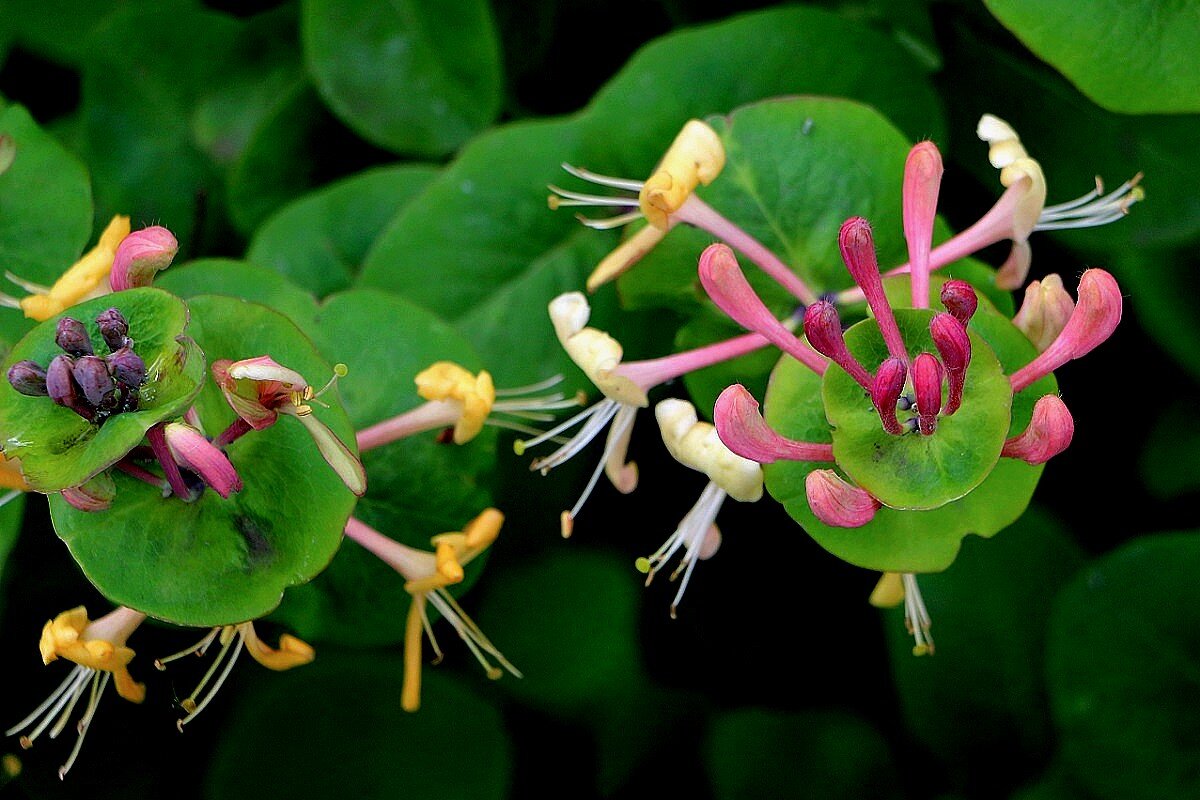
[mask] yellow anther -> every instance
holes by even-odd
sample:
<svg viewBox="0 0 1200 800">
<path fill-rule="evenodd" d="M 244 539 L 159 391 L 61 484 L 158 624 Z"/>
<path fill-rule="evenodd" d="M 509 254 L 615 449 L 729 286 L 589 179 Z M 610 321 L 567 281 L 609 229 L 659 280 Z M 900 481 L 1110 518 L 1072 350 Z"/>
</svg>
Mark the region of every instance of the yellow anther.
<svg viewBox="0 0 1200 800">
<path fill-rule="evenodd" d="M 725 153 L 720 138 L 710 126 L 698 120 L 689 120 L 670 146 L 655 171 L 645 183 L 639 195 L 639 205 L 650 224 L 665 231 L 669 226 L 669 215 L 677 212 L 699 184 L 707 185 L 718 176 L 725 163 Z"/>
<path fill-rule="evenodd" d="M 560 533 L 563 539 L 570 538 L 573 532 L 574 518 L 570 511 L 563 511 L 560 515 Z"/>
</svg>

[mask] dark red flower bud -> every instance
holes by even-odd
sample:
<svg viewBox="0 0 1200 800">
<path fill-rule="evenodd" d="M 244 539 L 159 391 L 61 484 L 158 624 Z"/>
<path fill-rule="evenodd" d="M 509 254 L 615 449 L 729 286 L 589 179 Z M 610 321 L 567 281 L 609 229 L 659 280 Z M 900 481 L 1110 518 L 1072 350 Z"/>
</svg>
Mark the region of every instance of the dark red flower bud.
<svg viewBox="0 0 1200 800">
<path fill-rule="evenodd" d="M 146 375 L 145 361 L 128 347 L 124 347 L 117 350 L 105 359 L 113 377 L 124 388 L 136 389 L 144 383 Z"/>
<path fill-rule="evenodd" d="M 914 391 L 918 413 L 918 428 L 923 435 L 931 435 L 936 429 L 936 420 L 942 404 L 942 392 L 941 387 L 943 375 L 943 367 L 931 353 L 922 353 L 913 360 L 912 370 Z"/>
<path fill-rule="evenodd" d="M 46 383 L 46 370 L 35 362 L 28 360 L 22 360 L 12 365 L 9 369 L 7 374 L 9 383 L 20 394 L 28 396 L 44 396 L 48 395 Z"/>
<path fill-rule="evenodd" d="M 946 281 L 941 290 L 940 297 L 943 307 L 955 317 L 965 327 L 978 308 L 978 300 L 974 288 L 965 281 L 955 279 Z"/>
<path fill-rule="evenodd" d="M 70 356 L 60 355 L 51 361 L 46 374 L 47 395 L 57 404 L 70 409 L 89 421 L 94 421 L 95 411 L 83 398 L 73 376 L 74 361 Z"/>
<path fill-rule="evenodd" d="M 872 389 L 873 378 L 849 351 L 845 343 L 838 311 L 832 303 L 823 300 L 806 307 L 803 324 L 806 337 L 813 348 L 845 370 L 853 379 L 869 391 Z"/>
<path fill-rule="evenodd" d="M 839 233 L 839 246 L 842 257 L 851 275 L 862 291 L 875 318 L 891 356 L 907 361 L 907 355 L 902 338 L 890 306 L 884 292 L 870 224 L 862 217 L 853 217 L 844 222 Z"/>
<path fill-rule="evenodd" d="M 90 338 L 84 325 L 79 321 L 69 317 L 64 317 L 57 322 L 55 341 L 57 345 L 70 355 L 76 357 L 93 354 L 93 350 Z"/>
<path fill-rule="evenodd" d="M 965 327 L 949 313 L 939 313 L 931 320 L 930 327 L 931 335 L 946 370 L 949 392 L 943 414 L 947 416 L 952 415 L 961 405 L 966 370 L 970 362 L 972 353 L 970 339 Z"/>
<path fill-rule="evenodd" d="M 72 374 L 84 397 L 91 406 L 100 410 L 111 410 L 117 404 L 116 385 L 103 358 L 92 355 L 77 358 L 72 370 Z"/>
<path fill-rule="evenodd" d="M 896 407 L 907 378 L 907 367 L 903 361 L 893 357 L 885 360 L 880 366 L 876 373 L 871 392 L 872 402 L 880 416 L 884 430 L 893 435 L 900 435 L 905 431 L 897 419 Z"/>
<path fill-rule="evenodd" d="M 115 352 L 132 344 L 127 336 L 129 327 L 126 320 L 117 308 L 109 308 L 96 317 L 96 323 L 103 338 L 110 351 Z"/>
</svg>

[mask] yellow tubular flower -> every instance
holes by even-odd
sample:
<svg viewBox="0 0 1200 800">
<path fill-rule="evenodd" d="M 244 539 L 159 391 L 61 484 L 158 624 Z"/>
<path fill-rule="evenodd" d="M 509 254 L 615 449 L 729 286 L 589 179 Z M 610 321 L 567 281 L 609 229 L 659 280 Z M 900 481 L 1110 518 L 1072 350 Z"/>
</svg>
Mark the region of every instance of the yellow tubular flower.
<svg viewBox="0 0 1200 800">
<path fill-rule="evenodd" d="M 725 162 L 725 153 L 719 137 L 711 127 L 698 120 L 689 120 L 666 152 L 661 162 L 639 192 L 639 206 L 649 223 L 655 227 L 664 230 L 668 228 L 668 217 L 677 211 L 700 184 L 708 185 L 720 174 Z"/>
<path fill-rule="evenodd" d="M 145 696 L 145 684 L 134 681 L 127 667 L 134 656 L 134 651 L 125 646 L 126 639 L 146 616 L 126 608 L 120 608 L 93 623 L 89 621 L 85 607 L 80 606 L 64 612 L 44 625 L 39 647 L 44 663 L 48 664 L 59 658 L 64 658 L 88 669 L 111 673 L 118 695 L 132 702 L 141 703 Z"/>
<path fill-rule="evenodd" d="M 415 377 L 418 394 L 424 399 L 430 401 L 453 401 L 461 405 L 461 414 L 454 424 L 453 439 L 457 445 L 468 442 L 480 433 L 496 399 L 496 392 L 490 373 L 481 370 L 476 376 L 454 362 L 438 361 L 423 371 Z"/>
<path fill-rule="evenodd" d="M 107 281 L 118 245 L 130 233 L 130 221 L 128 216 L 116 215 L 110 222 L 101 235 L 98 243 L 65 272 L 48 290 L 30 285 L 18 284 L 35 292 L 17 302 L 27 318 L 43 321 L 86 299 L 108 293 Z"/>
<path fill-rule="evenodd" d="M 272 648 L 258 637 L 252 622 L 247 622 L 236 626 L 244 640 L 246 650 L 253 659 L 266 668 L 276 671 L 282 671 L 311 663 L 315 658 L 315 649 L 297 637 L 289 634 L 283 634 L 280 639 L 278 648 Z"/>
</svg>

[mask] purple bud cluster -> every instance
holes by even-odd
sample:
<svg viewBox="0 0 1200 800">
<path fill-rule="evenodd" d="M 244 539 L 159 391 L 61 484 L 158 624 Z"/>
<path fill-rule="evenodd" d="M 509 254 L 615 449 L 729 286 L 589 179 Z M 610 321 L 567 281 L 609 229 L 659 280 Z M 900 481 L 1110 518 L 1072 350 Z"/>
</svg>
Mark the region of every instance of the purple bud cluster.
<svg viewBox="0 0 1200 800">
<path fill-rule="evenodd" d="M 133 340 L 128 337 L 129 324 L 116 308 L 109 308 L 96 317 L 95 321 L 109 355 L 97 355 L 85 325 L 76 319 L 64 317 L 57 324 L 55 342 L 65 352 L 53 358 L 46 368 L 30 360 L 19 361 L 10 367 L 7 374 L 10 385 L 18 392 L 27 396 L 47 396 L 57 404 L 70 409 L 89 421 L 99 424 L 113 414 L 137 410 L 139 403 L 139 390 L 146 378 L 145 362 L 133 351 Z"/>
</svg>

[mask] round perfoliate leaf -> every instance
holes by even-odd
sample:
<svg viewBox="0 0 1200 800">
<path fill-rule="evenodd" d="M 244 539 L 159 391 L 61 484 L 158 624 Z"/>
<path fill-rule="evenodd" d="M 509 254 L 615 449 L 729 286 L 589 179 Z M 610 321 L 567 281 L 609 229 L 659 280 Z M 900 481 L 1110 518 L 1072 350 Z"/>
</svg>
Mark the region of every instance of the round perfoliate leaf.
<svg viewBox="0 0 1200 800">
<path fill-rule="evenodd" d="M 50 498 L 54 526 L 89 579 L 111 600 L 168 621 L 193 626 L 221 625 L 257 618 L 274 609 L 287 587 L 306 582 L 329 564 L 356 499 L 320 455 L 312 437 L 298 419 L 283 414 L 271 427 L 242 435 L 225 450 L 245 486 L 226 500 L 207 490 L 192 504 L 163 494 L 161 488 L 116 472 L 117 495 L 110 509 L 93 513 L 80 512 L 58 497 Z M 268 355 L 320 387 L 333 371 L 302 332 L 285 317 L 265 307 L 226 297 L 204 296 L 188 301 L 193 314 L 192 333 L 209 358 L 237 360 Z M 209 436 L 223 431 L 236 418 L 215 382 L 209 380 L 194 405 Z M 324 396 L 328 408 L 313 404 L 313 414 L 354 451 L 354 430 L 333 395 Z"/>
<path fill-rule="evenodd" d="M 822 394 L 827 418 L 831 426 L 835 460 L 852 480 L 890 508 L 920 510 L 937 508 L 966 495 L 986 478 L 996 464 L 1008 432 L 1012 389 L 997 359 L 981 336 L 971 333 L 972 355 L 966 374 L 961 407 L 951 416 L 939 416 L 934 434 L 926 436 L 914 431 L 897 436 L 886 432 L 866 390 L 837 365 L 831 365 L 824 375 Z M 846 331 L 845 342 L 852 355 L 871 372 L 890 355 L 875 320 L 864 320 Z M 894 313 L 910 358 L 921 352 L 938 353 L 929 332 L 932 310 L 897 309 Z M 914 409 L 899 413 L 901 425 L 916 417 Z"/>
<path fill-rule="evenodd" d="M 786 511 L 824 548 L 848 562 L 871 569 L 901 572 L 937 572 L 952 564 L 964 536 L 971 533 L 990 538 L 1022 515 L 1038 482 L 1043 466 L 1010 459 L 1000 459 L 986 479 L 975 489 L 959 499 L 932 510 L 904 511 L 885 507 L 878 510 L 873 520 L 860 528 L 842 528 L 825 525 L 814 517 L 806 499 L 805 478 L 811 470 L 832 467 L 829 463 L 780 461 L 763 467 L 768 491 L 785 506 Z M 768 423 L 783 436 L 810 442 L 832 442 L 832 436 L 821 399 L 821 377 L 785 355 L 775 369 L 763 408 Z M 1007 319 L 982 304 L 968 327 L 986 341 L 1008 375 L 1037 356 L 1030 341 Z M 1029 424 L 1034 403 L 1040 396 L 1058 391 L 1053 376 L 1047 376 L 1013 397 L 1008 437 L 1022 432 Z"/>
<path fill-rule="evenodd" d="M 64 351 L 54 342 L 59 319 L 70 317 L 85 325 L 94 351 L 101 356 L 109 352 L 94 320 L 106 309 L 117 308 L 128 323 L 134 351 L 146 365 L 146 380 L 140 388 L 137 410 L 113 413 L 96 424 L 42 396 L 22 396 L 5 380 L 0 383 L 0 430 L 4 431 L 3 451 L 7 458 L 20 458 L 25 479 L 38 491 L 53 492 L 78 485 L 118 461 L 142 441 L 146 431 L 155 424 L 182 415 L 200 389 L 206 370 L 204 354 L 184 332 L 188 325 L 188 309 L 180 299 L 159 289 L 142 288 L 100 297 L 75 306 L 37 326 L 14 347 L 3 367 L 6 372 L 17 361 L 30 360 L 45 368 Z"/>
</svg>

